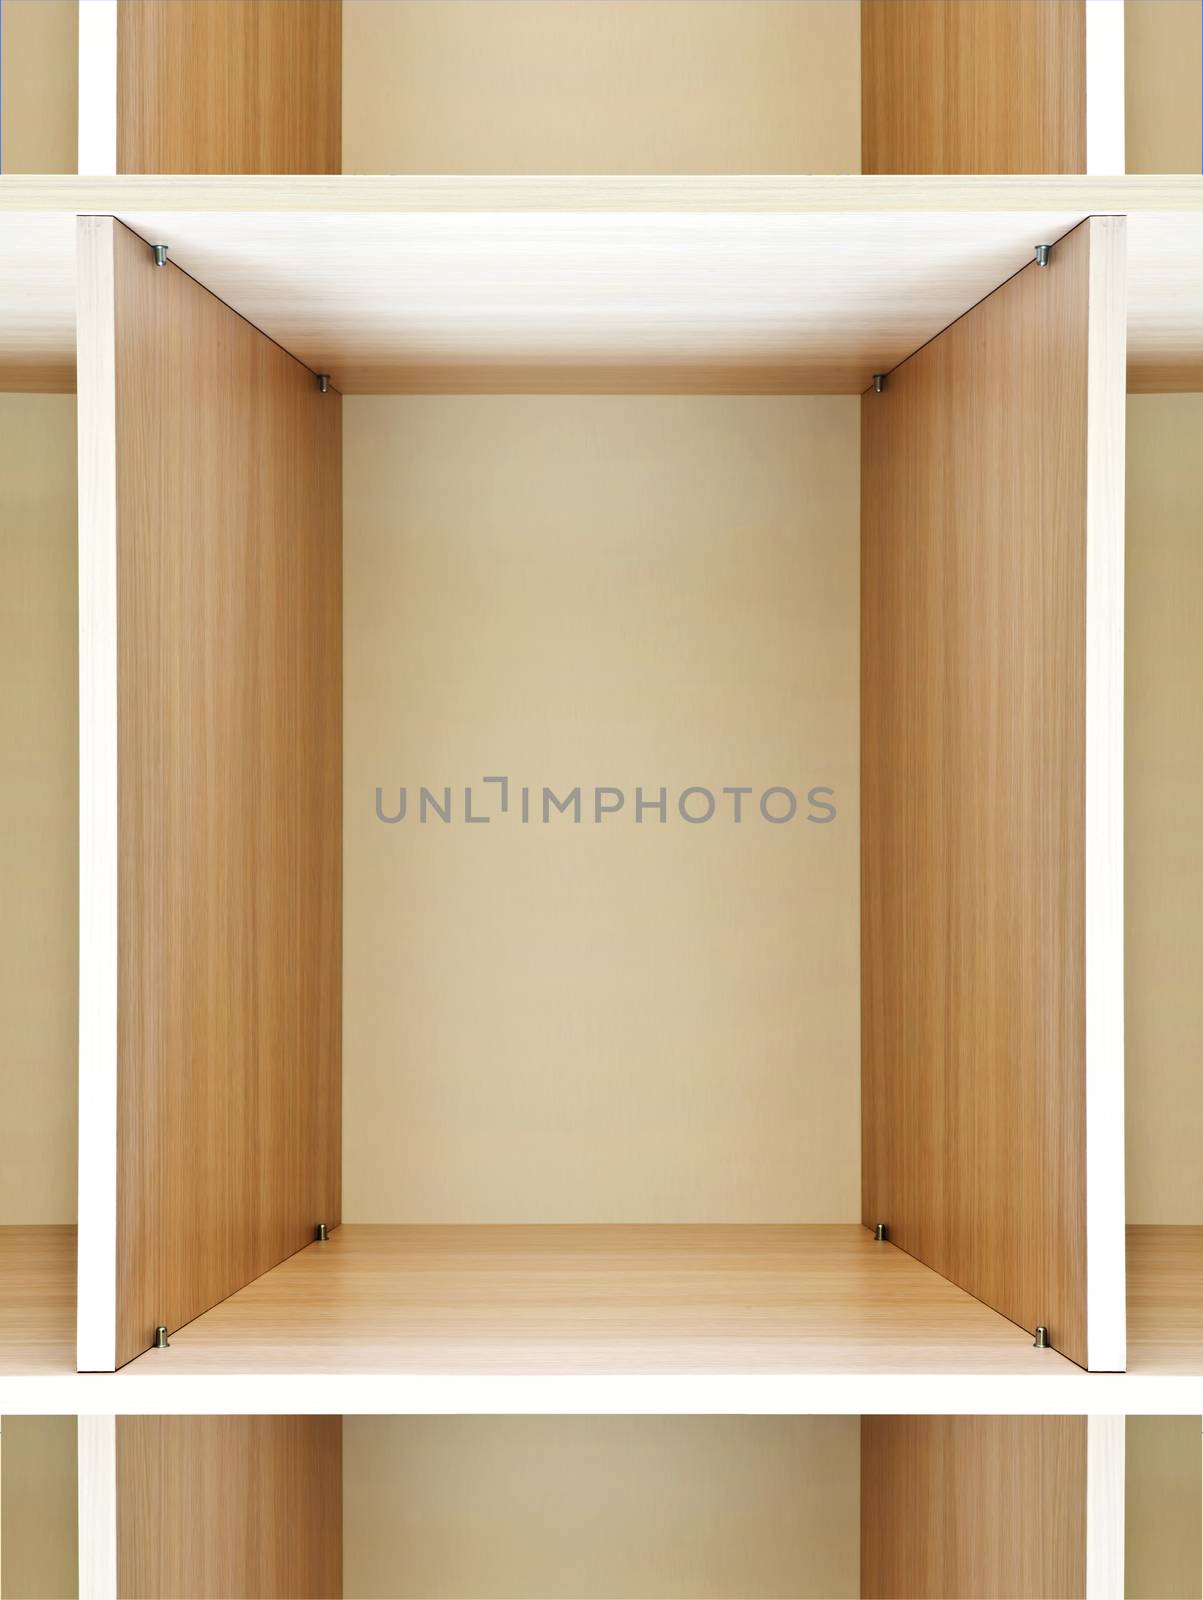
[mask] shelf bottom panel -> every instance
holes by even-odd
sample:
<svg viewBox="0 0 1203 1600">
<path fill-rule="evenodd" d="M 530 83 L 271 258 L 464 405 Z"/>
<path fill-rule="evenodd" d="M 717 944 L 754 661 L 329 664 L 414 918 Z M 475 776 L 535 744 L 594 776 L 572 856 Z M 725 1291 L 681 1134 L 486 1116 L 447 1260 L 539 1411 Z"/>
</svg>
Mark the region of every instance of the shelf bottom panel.
<svg viewBox="0 0 1203 1600">
<path fill-rule="evenodd" d="M 1145 1374 L 1203 1374 L 1203 1226 L 1159 1226 L 1139 1225 L 1128 1228 L 1127 1239 L 1128 1372 Z"/>
<path fill-rule="evenodd" d="M 617 1373 L 964 1372 L 1078 1373 L 1078 1368 L 1051 1351 L 1035 1351 L 1031 1335 L 859 1225 L 739 1226 L 387 1226 L 343 1225 L 325 1244 L 310 1246 L 183 1328 L 172 1331 L 169 1349 L 149 1351 L 123 1369 L 126 1373 L 271 1372 Z"/>
<path fill-rule="evenodd" d="M 74 1226 L 0 1226 L 0 1376 L 73 1373 L 76 1368 L 76 1230 Z"/>
<path fill-rule="evenodd" d="M 568 1373 L 965 1372 L 1073 1375 L 1080 1370 L 1054 1353 L 1032 1350 L 1030 1336 L 921 1264 L 854 1225 L 718 1226 L 397 1227 L 357 1224 L 337 1229 L 326 1244 L 311 1246 L 172 1335 L 168 1351 L 149 1351 L 122 1370 L 140 1375 L 219 1372 Z M 0 1227 L 0 1375 L 74 1373 L 76 1229 L 71 1226 Z M 1203 1372 L 1203 1226 L 1135 1226 L 1128 1229 L 1129 1372 L 1137 1375 Z"/>
</svg>

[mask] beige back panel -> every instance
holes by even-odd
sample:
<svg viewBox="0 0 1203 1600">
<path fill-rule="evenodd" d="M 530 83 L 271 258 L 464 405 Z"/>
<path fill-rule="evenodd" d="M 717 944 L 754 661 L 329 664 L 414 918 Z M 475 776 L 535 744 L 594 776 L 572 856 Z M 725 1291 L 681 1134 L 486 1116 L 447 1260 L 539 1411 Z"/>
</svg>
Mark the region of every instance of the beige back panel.
<svg viewBox="0 0 1203 1600">
<path fill-rule="evenodd" d="M 344 1592 L 348 1599 L 536 1595 L 572 1597 L 754 1597 L 857 1596 L 859 1591 L 859 1419 L 854 1417 L 451 1417 L 347 1417 L 344 1422 Z"/>
<path fill-rule="evenodd" d="M 389 0 L 343 0 L 343 171 L 350 173 L 649 173 L 858 172 L 860 168 L 860 6 L 853 0 L 574 0 Z"/>
<path fill-rule="evenodd" d="M 857 882 L 858 401 L 854 398 L 527 396 L 345 399 L 345 709 L 344 1218 L 352 1222 L 856 1221 L 859 1164 Z M 798 817 L 786 826 L 763 821 L 758 797 L 777 784 L 801 791 Z M 689 785 L 712 785 L 717 815 L 705 826 L 682 822 L 675 801 Z M 452 791 L 454 821 L 419 820 L 419 786 Z M 808 824 L 804 794 L 818 784 L 835 788 L 836 821 Z M 407 786 L 407 819 L 390 827 L 375 818 L 375 786 L 394 798 Z M 542 809 L 543 784 L 560 797 L 582 786 L 582 822 Z M 653 800 L 666 787 L 669 820 L 634 821 L 637 785 Z M 596 786 L 623 790 L 623 813 L 593 822 Z M 754 787 L 740 825 L 722 785 Z M 490 825 L 465 824 L 463 790 L 470 785 Z M 504 816 L 488 775 L 510 777 L 509 813 Z M 532 824 L 520 823 L 521 785 L 531 788 Z"/>
<path fill-rule="evenodd" d="M 77 538 L 75 476 L 75 397 L 4 393 L 0 398 L 0 885 L 0 1075 L 5 1110 L 0 1119 L 0 1224 L 72 1223 L 75 1219 L 78 864 Z"/>
</svg>

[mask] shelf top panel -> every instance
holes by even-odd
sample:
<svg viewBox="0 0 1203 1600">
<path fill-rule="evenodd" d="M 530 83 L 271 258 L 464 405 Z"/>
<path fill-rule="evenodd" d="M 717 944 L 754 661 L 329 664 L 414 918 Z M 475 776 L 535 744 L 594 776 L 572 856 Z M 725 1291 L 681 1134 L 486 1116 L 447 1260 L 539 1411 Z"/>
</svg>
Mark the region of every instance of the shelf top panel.
<svg viewBox="0 0 1203 1600">
<path fill-rule="evenodd" d="M 268 213 L 373 214 L 412 212 L 760 213 L 875 212 L 916 215 L 937 212 L 1066 212 L 1203 211 L 1203 177 L 1188 175 L 1140 175 L 1098 178 L 1035 175 L 985 176 L 750 175 L 507 176 L 503 175 L 171 176 L 89 177 L 11 174 L 0 180 L 0 211 L 119 212 L 164 210 Z"/>
<path fill-rule="evenodd" d="M 239 210 L 188 210 L 165 204 L 114 211 L 142 238 L 168 244 L 171 259 L 345 393 L 534 392 L 859 393 L 1031 260 L 1034 244 L 1055 241 L 1088 214 L 1084 209 L 812 210 L 798 203 L 715 211 L 688 209 L 506 208 L 515 180 L 497 180 L 496 207 L 368 210 Z M 0 207 L 0 388 L 68 390 L 74 386 L 74 212 L 37 206 L 15 212 L 7 189 Z M 1129 212 L 1130 386 L 1138 390 L 1203 388 L 1203 209 Z M 400 193 L 453 180 L 367 180 L 401 185 Z M 834 180 L 761 180 L 749 185 L 820 184 L 823 195 Z M 722 189 L 734 180 L 692 180 Z M 630 190 L 633 180 L 603 180 Z"/>
</svg>

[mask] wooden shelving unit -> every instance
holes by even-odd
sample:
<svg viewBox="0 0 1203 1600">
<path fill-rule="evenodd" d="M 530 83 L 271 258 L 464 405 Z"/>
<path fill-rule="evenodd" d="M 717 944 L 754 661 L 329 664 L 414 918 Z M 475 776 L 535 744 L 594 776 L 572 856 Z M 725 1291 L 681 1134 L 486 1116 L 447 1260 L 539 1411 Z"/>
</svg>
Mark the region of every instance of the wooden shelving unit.
<svg viewBox="0 0 1203 1600">
<path fill-rule="evenodd" d="M 0 1363 L 62 1366 L 66 1227 L 78 1215 L 78 1361 L 84 1370 L 282 1363 L 287 1338 L 328 1370 L 453 1364 L 512 1371 L 531 1258 L 563 1316 L 551 1363 L 672 1363 L 671 1338 L 725 1369 L 1191 1370 L 1203 1332 L 1186 1277 L 1203 1224 L 1198 1177 L 1157 1182 L 1199 1111 L 1182 1066 L 1192 1015 L 1181 977 L 1162 1001 L 1149 895 L 1128 927 L 1129 1051 L 1124 1062 L 1124 865 L 1169 898 L 1156 808 L 1124 837 L 1124 722 L 1180 812 L 1183 776 L 1168 729 L 1145 714 L 1169 658 L 1151 647 L 1152 589 L 1127 635 L 1143 697 L 1124 706 L 1124 524 L 1141 527 L 1166 595 L 1173 519 L 1203 501 L 1189 447 L 1151 469 L 1152 437 L 1189 429 L 1203 377 L 1203 201 L 1198 177 L 1126 176 L 1095 115 L 1119 90 L 1094 6 L 1048 7 L 913 5 L 913 81 L 939 83 L 947 126 L 901 121 L 879 48 L 861 54 L 873 112 L 842 173 L 796 177 L 817 134 L 766 92 L 797 59 L 862 103 L 844 46 L 897 24 L 898 7 L 775 7 L 709 8 L 694 77 L 739 106 L 760 86 L 758 177 L 720 160 L 617 160 L 608 116 L 554 177 L 510 152 L 482 176 L 466 121 L 458 160 L 417 147 L 417 126 L 375 126 L 395 176 L 371 172 L 348 80 L 431 26 L 428 124 L 445 137 L 458 8 L 176 6 L 92 2 L 86 18 L 78 132 L 98 177 L 7 175 L 0 186 L 0 371 L 23 552 L 10 682 L 64 652 L 47 619 L 79 604 L 80 699 L 45 693 L 30 724 L 80 719 L 80 917 L 14 915 L 11 948 L 79 945 L 80 1080 L 23 1137 L 54 1181 L 9 1184 L 0 1211 L 15 1281 Z M 634 788 L 660 761 L 680 791 L 729 762 L 771 790 L 790 763 L 827 763 L 799 792 L 836 795 L 842 831 L 777 834 L 765 811 L 725 857 L 685 815 L 626 854 L 597 824 L 533 857 L 517 833 L 448 833 L 428 858 L 387 847 L 372 789 L 430 782 L 459 790 L 520 755 L 534 781 Z M 251 15 L 313 101 L 305 143 L 289 136 L 279 77 L 254 78 L 218 131 L 197 114 L 215 63 L 246 62 Z M 511 1308 L 472 1333 L 461 1304 L 407 1299 L 415 1258 L 435 1251 L 456 1297 L 464 1237 Z M 957 97 L 978 46 L 1003 59 L 1036 27 L 1058 91 L 1056 128 L 1035 81 Z M 78 451 L 79 593 L 65 590 L 74 519 L 62 472 L 20 445 L 36 433 Z M 64 783 L 19 739 L 17 842 Z M 547 48 L 605 112 L 571 39 L 604 13 L 563 7 Z M 71 1065 L 25 1009 L 18 1084 Z M 988 15 L 942 63 L 928 24 Z M 627 1256 L 650 1260 L 646 1306 L 623 1305 Z M 1179 408 L 1124 434 L 1127 394 Z M 643 4 L 639 28 L 673 30 L 693 7 Z M 698 1298 L 680 1300 L 673 1262 L 698 1249 Z M 1139 1146 L 1123 1230 L 1124 1105 Z M 763 1266 L 771 1229 L 792 1229 L 781 1276 Z M 27 854 L 63 853 L 62 805 Z M 80 1200 L 64 1181 L 79 1099 Z M 660 120 L 691 138 L 688 87 Z M 172 118 L 147 115 L 173 61 Z M 1154 19 L 1126 7 L 1137 62 Z M 497 104 L 496 62 L 480 59 L 481 104 Z M 724 28 L 752 43 L 724 77 Z M 506 1230 L 532 1229 L 515 1265 Z"/>
</svg>

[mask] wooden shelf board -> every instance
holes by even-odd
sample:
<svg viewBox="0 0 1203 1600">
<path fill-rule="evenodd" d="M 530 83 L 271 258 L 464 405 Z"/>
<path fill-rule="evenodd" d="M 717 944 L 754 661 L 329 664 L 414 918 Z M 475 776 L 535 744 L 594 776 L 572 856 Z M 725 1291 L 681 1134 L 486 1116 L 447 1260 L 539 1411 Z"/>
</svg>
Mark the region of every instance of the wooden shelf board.
<svg viewBox="0 0 1203 1600">
<path fill-rule="evenodd" d="M 1203 1374 L 1203 1226 L 1157 1226 L 1135 1225 L 1127 1229 L 1128 1319 L 1128 1372 L 1134 1374 Z"/>
<path fill-rule="evenodd" d="M 859 393 L 1031 259 L 1033 243 L 1056 239 L 1082 219 L 1090 207 L 958 211 L 873 210 L 817 209 L 782 199 L 781 180 L 746 180 L 779 195 L 777 204 L 735 205 L 731 180 L 712 183 L 713 212 L 685 204 L 607 212 L 570 197 L 558 211 L 540 204 L 516 211 L 506 180 L 479 180 L 470 192 L 488 211 L 450 204 L 417 211 L 411 203 L 423 180 L 396 180 L 392 207 L 365 213 L 350 194 L 337 189 L 337 209 L 319 213 L 297 203 L 250 217 L 235 207 L 236 188 L 219 190 L 223 211 L 183 210 L 150 182 L 154 208 L 113 206 L 142 237 L 169 244 L 173 260 L 345 393 L 494 392 Z M 1203 389 L 1203 212 L 1189 209 L 1177 184 L 1178 211 L 1135 210 L 1129 217 L 1129 387 L 1136 391 Z M 6 192 L 0 211 L 0 388 L 68 391 L 74 386 L 74 214 L 66 211 L 15 211 Z"/>
<path fill-rule="evenodd" d="M 256 213 L 539 212 L 749 213 L 758 212 L 877 212 L 906 213 L 1070 210 L 1076 212 L 1203 211 L 1203 186 L 1197 176 L 1168 174 L 1096 177 L 1045 175 L 860 175 L 841 174 L 637 175 L 199 175 L 95 177 L 40 175 L 7 175 L 0 187 L 0 212 L 166 210 Z"/>
<path fill-rule="evenodd" d="M 74 1226 L 32 1226 L 28 1227 L 0 1227 L 0 1376 L 74 1373 L 76 1369 L 76 1230 Z"/>
<path fill-rule="evenodd" d="M 132 1375 L 210 1372 L 437 1372 L 509 1374 L 573 1373 L 1008 1372 L 1065 1376 L 1081 1371 L 1056 1353 L 1035 1351 L 1030 1335 L 895 1248 L 876 1244 L 867 1229 L 852 1224 L 804 1226 L 676 1226 L 412 1227 L 345 1225 L 172 1335 L 169 1350 L 147 1352 L 122 1370 Z"/>
<path fill-rule="evenodd" d="M 279 1266 L 173 1336 L 168 1352 L 149 1352 L 122 1370 L 140 1376 L 234 1372 L 666 1373 L 911 1372 L 1086 1376 L 1068 1360 L 1033 1351 L 1027 1334 L 894 1248 L 877 1246 L 860 1226 L 644 1228 L 407 1228 L 349 1225 Z M 75 1228 L 0 1227 L 0 1376 L 75 1373 Z M 1128 1229 L 1129 1374 L 1203 1373 L 1203 1227 L 1136 1227 Z"/>
</svg>

